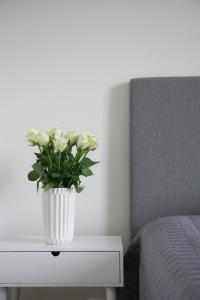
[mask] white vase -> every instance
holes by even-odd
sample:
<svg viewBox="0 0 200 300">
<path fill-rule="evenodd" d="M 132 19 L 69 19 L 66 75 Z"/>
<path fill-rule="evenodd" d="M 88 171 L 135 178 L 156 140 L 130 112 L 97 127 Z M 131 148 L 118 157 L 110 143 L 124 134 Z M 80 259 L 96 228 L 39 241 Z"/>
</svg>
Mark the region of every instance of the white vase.
<svg viewBox="0 0 200 300">
<path fill-rule="evenodd" d="M 72 241 L 74 236 L 75 211 L 76 192 L 74 188 L 53 188 L 42 192 L 42 206 L 43 224 L 44 236 L 47 243 L 57 245 L 68 243 Z"/>
</svg>

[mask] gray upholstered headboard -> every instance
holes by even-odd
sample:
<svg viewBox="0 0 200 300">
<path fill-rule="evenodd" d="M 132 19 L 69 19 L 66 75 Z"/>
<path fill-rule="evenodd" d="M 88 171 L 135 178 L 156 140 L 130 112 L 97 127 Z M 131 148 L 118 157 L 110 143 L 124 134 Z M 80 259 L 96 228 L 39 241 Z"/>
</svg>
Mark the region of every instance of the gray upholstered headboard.
<svg viewBox="0 0 200 300">
<path fill-rule="evenodd" d="M 159 217 L 170 215 L 200 214 L 200 77 L 169 77 L 167 78 L 147 78 L 133 79 L 130 83 L 131 140 L 130 146 L 131 152 L 131 211 L 132 235 L 145 224 Z"/>
</svg>

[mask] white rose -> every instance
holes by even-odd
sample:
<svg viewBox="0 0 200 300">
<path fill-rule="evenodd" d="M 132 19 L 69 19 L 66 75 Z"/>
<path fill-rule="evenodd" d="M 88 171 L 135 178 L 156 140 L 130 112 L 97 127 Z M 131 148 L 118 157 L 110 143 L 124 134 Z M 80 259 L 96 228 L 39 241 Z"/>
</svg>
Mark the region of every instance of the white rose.
<svg viewBox="0 0 200 300">
<path fill-rule="evenodd" d="M 38 139 L 39 131 L 35 130 L 36 129 L 31 129 L 26 135 L 26 137 L 28 144 L 33 145 L 39 144 L 38 143 Z"/>
<path fill-rule="evenodd" d="M 63 152 L 66 148 L 68 144 L 68 139 L 64 137 L 56 137 L 58 138 L 54 139 L 53 144 L 54 142 L 54 147 L 56 152 Z"/>
<path fill-rule="evenodd" d="M 91 134 L 89 134 L 88 137 L 88 143 L 89 145 L 88 146 L 89 150 L 95 150 L 97 147 L 98 143 L 98 139 L 95 135 Z"/>
<path fill-rule="evenodd" d="M 82 150 L 86 150 L 88 146 L 88 138 L 86 134 L 83 133 L 79 135 L 77 142 L 77 148 Z"/>
<path fill-rule="evenodd" d="M 67 137 L 69 140 L 71 146 L 75 145 L 78 139 L 79 135 L 79 133 L 75 131 L 70 131 L 67 135 Z"/>
<path fill-rule="evenodd" d="M 38 135 L 38 142 L 40 146 L 47 146 L 50 140 L 49 135 L 47 133 L 43 132 L 39 132 Z"/>
<path fill-rule="evenodd" d="M 61 129 L 59 128 L 51 128 L 47 133 L 51 139 L 52 138 L 54 137 L 57 138 L 55 137 L 59 137 L 63 136 L 63 133 Z"/>
<path fill-rule="evenodd" d="M 86 150 L 95 150 L 98 144 L 98 138 L 94 135 L 90 133 L 86 132 L 85 132 L 81 134 L 80 134 L 77 141 L 77 145 L 78 149 L 84 150 L 88 149 Z"/>
</svg>

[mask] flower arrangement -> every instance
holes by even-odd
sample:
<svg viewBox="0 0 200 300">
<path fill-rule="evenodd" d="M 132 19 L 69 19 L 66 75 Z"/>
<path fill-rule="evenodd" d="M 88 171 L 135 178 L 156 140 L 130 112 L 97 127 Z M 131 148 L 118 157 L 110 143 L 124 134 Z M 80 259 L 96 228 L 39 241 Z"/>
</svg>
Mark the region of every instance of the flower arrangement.
<svg viewBox="0 0 200 300">
<path fill-rule="evenodd" d="M 53 128 L 46 132 L 43 132 L 32 129 L 27 133 L 26 138 L 29 145 L 37 147 L 39 151 L 34 153 L 36 157 L 36 162 L 32 165 L 32 169 L 28 174 L 28 179 L 31 181 L 37 181 L 37 191 L 41 182 L 43 190 L 47 190 L 51 188 L 69 188 L 74 186 L 77 192 L 80 193 L 84 188 L 81 184 L 80 176 L 91 176 L 93 173 L 90 168 L 98 162 L 93 161 L 87 156 L 90 151 L 94 151 L 98 144 L 98 138 L 94 135 L 88 132 L 80 133 L 74 131 L 64 134 L 62 130 L 58 128 Z"/>
</svg>

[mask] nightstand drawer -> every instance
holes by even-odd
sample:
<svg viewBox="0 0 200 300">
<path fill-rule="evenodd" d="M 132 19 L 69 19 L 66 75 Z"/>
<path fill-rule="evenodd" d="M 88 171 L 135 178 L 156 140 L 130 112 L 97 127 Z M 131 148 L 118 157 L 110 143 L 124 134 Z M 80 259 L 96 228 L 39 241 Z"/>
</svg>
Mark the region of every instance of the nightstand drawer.
<svg viewBox="0 0 200 300">
<path fill-rule="evenodd" d="M 120 253 L 116 251 L 116 252 L 73 252 L 68 251 L 66 252 L 62 252 L 57 256 L 53 256 L 51 252 L 0 252 L 0 284 L 5 286 L 11 284 L 22 286 L 25 285 L 34 285 L 38 286 L 43 285 L 73 286 L 74 285 L 84 286 L 116 285 L 120 283 Z"/>
</svg>

